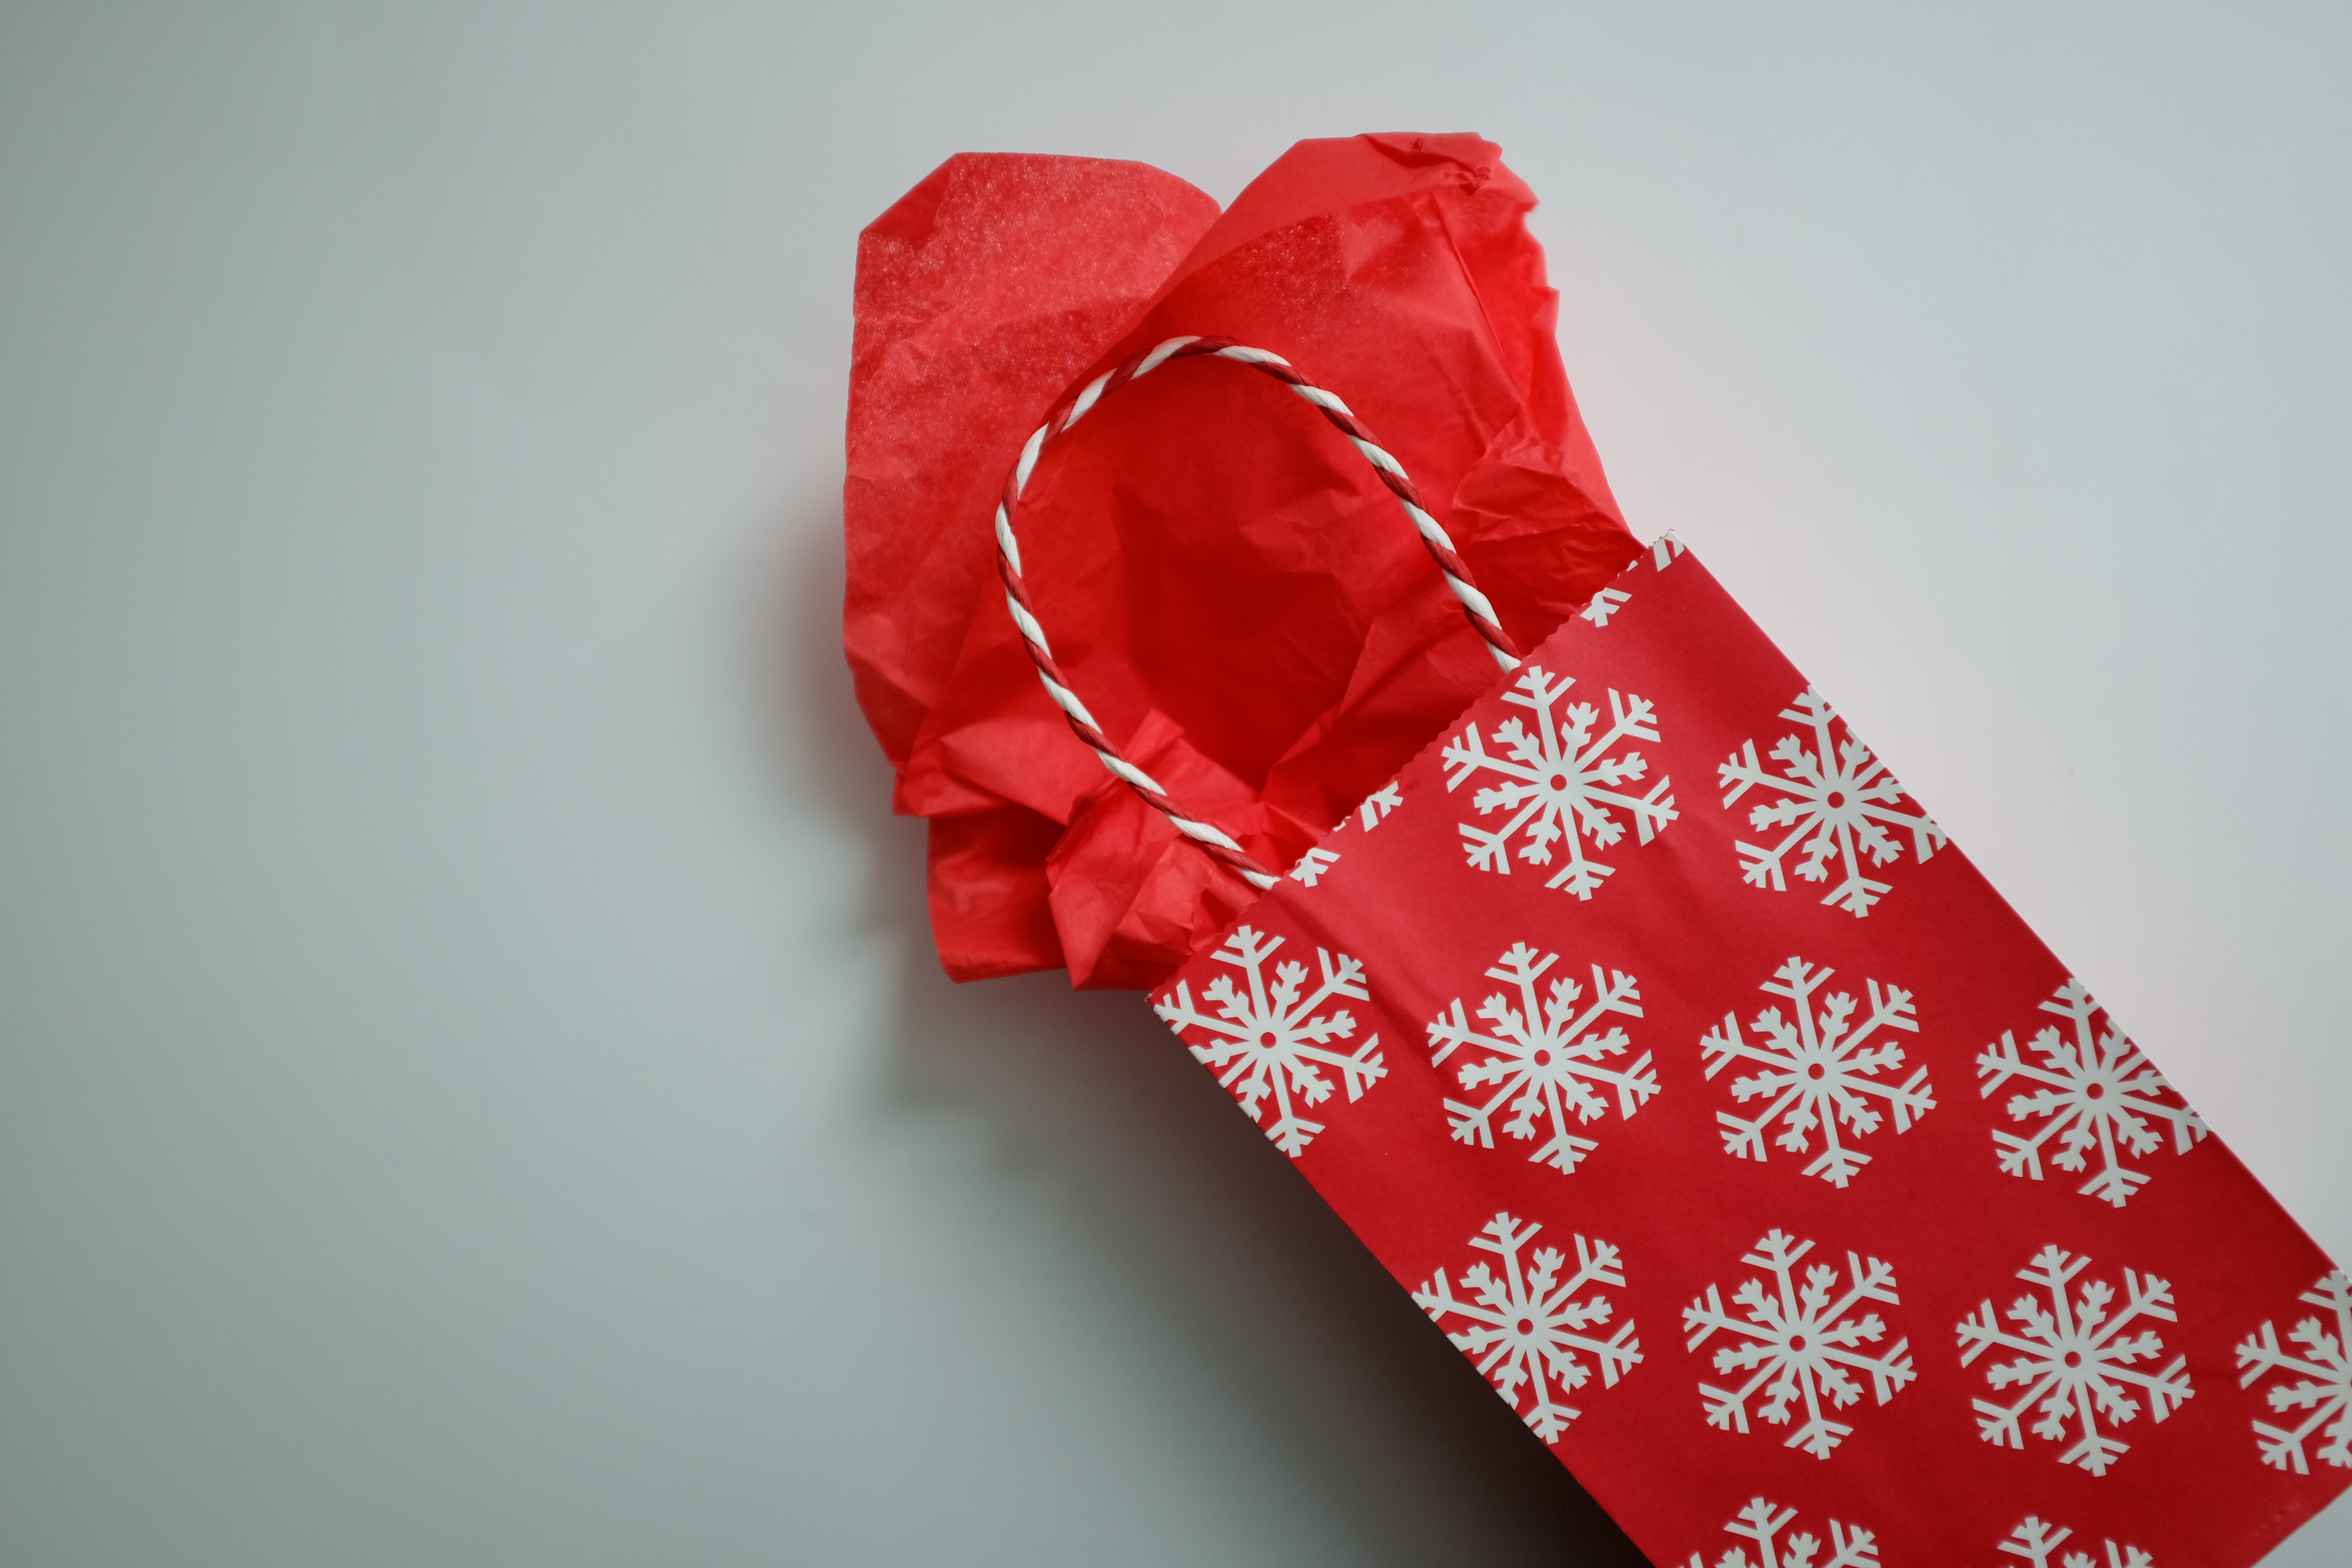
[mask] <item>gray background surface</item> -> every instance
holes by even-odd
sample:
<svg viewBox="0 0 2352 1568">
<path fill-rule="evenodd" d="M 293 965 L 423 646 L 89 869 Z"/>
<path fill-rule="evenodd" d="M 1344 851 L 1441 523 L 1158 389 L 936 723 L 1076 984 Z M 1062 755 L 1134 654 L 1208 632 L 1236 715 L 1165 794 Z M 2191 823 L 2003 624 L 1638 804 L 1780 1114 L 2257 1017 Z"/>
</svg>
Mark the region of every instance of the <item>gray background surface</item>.
<svg viewBox="0 0 2352 1568">
<path fill-rule="evenodd" d="M 1176 7 L 404 5 L 0 5 L 0 1560 L 11 1564 L 1247 1563 L 1617 1561 L 1572 1489 L 1130 996 L 1067 994 L 1054 976 L 955 989 L 938 974 L 921 910 L 921 826 L 894 819 L 838 654 L 840 444 L 855 231 L 955 150 L 1053 150 L 1150 160 L 1226 199 L 1294 138 L 1368 129 L 1480 129 L 1539 191 L 1570 374 L 1630 518 L 1685 535 L 2331 1252 L 2352 1258 L 2352 1069 L 2345 1049 L 2347 481 L 2348 25 L 2343 7 L 1758 8 Z M 2304 1568 L 2352 1561 L 2352 1512 L 2340 1507 L 2273 1560 Z"/>
</svg>

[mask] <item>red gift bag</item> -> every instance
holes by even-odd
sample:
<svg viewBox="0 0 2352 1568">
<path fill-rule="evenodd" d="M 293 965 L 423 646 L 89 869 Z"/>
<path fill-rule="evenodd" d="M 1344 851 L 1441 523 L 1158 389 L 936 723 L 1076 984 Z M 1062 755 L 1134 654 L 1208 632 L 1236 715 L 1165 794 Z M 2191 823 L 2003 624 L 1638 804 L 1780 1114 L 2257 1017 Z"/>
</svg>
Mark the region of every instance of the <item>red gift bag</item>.
<svg viewBox="0 0 2352 1568">
<path fill-rule="evenodd" d="M 1066 395 L 1024 447 L 993 514 L 1010 618 L 1067 724 L 1141 802 L 1260 894 L 1153 994 L 1153 1007 L 1517 1412 L 1656 1563 L 1727 1568 L 2022 1562 L 2037 1568 L 2233 1568 L 2252 1563 L 2352 1481 L 2352 1288 L 1837 714 L 1673 535 L 1663 538 L 1524 657 L 1401 465 L 1342 403 L 1269 353 L 1221 339 L 1175 337 Z M 1231 377 L 1247 370 L 1279 381 L 1343 433 L 1390 489 L 1500 670 L 1492 688 L 1286 868 L 1265 865 L 1110 740 L 1062 667 L 1021 556 L 1021 500 L 1071 429 L 1139 378 Z"/>
</svg>

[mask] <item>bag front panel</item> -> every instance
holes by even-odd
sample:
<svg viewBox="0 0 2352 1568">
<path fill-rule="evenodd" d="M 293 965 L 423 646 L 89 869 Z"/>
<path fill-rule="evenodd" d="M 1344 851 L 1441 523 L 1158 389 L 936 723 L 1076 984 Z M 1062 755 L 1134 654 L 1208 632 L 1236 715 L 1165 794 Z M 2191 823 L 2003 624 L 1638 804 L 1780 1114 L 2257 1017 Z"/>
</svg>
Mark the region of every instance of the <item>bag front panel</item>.
<svg viewBox="0 0 2352 1568">
<path fill-rule="evenodd" d="M 2250 1564 L 2352 1480 L 2347 1364 L 2352 1288 L 1696 559 L 1668 537 L 1470 710 L 1154 998 L 1160 1014 L 1528 1423 L 1656 1562 L 1920 1564 L 1972 1562 Z"/>
</svg>

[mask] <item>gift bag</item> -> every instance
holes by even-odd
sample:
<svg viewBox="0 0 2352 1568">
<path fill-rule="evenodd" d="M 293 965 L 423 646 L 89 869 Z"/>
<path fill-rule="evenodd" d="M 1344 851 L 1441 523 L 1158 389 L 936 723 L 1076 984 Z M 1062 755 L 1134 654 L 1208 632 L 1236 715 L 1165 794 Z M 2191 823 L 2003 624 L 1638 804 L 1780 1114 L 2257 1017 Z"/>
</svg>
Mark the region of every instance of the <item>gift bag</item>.
<svg viewBox="0 0 2352 1568">
<path fill-rule="evenodd" d="M 1336 397 L 1260 348 L 1176 338 L 1085 384 L 1033 435 L 1005 488 L 995 527 L 1009 612 L 1071 730 L 1177 831 L 1265 893 L 1152 998 L 1156 1012 L 1644 1551 L 1660 1562 L 1992 1562 L 2249 1564 L 2352 1480 L 2352 1285 L 2238 1163 L 2084 985 L 2040 942 L 1841 717 L 1670 534 L 1523 659 L 1401 466 Z M 1197 358 L 1275 376 L 1339 428 L 1382 478 L 1503 673 L 1496 686 L 1278 877 L 1119 753 L 1062 671 L 1021 572 L 1018 500 L 1047 447 L 1134 378 Z"/>
<path fill-rule="evenodd" d="M 2018 1563 L 2046 1568 L 2249 1565 L 2352 1481 L 2352 1284 L 2263 1190 L 2074 973 L 2048 952 L 1820 693 L 1671 534 L 1652 543 L 1531 647 L 1513 637 L 1497 599 L 1393 454 L 1341 398 L 1264 346 L 1178 333 L 1083 379 L 1030 434 L 990 508 L 1004 626 L 1069 733 L 1060 761 L 1094 753 L 1117 795 L 1212 892 L 1191 908 L 1233 910 L 1150 994 L 1153 1009 L 1556 1456 L 1657 1563 L 1731 1568 Z M 1165 410 L 1223 383 L 1271 384 L 1289 402 L 1246 405 L 1303 443 L 1318 418 L 1337 429 L 1390 497 L 1386 529 L 1415 547 L 1424 584 L 1456 607 L 1448 654 L 1486 660 L 1480 691 L 1290 858 L 1264 858 L 1282 835 L 1219 816 L 1243 799 L 1146 721 L 1105 728 L 1055 624 L 1088 579 L 1037 593 L 1023 504 L 1084 450 L 1087 423 L 1147 383 Z M 1314 540 L 1344 570 L 1371 542 L 1328 532 Z"/>
</svg>

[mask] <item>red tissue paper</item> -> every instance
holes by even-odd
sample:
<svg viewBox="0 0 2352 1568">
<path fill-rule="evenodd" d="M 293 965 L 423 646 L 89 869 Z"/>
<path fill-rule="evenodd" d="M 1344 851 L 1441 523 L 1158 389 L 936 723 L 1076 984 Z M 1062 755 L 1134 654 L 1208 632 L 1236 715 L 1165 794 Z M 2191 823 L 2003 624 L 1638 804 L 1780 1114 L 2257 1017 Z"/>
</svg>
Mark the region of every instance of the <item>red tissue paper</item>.
<svg viewBox="0 0 2352 1568">
<path fill-rule="evenodd" d="M 958 981 L 1066 965 L 1078 986 L 1146 988 L 1164 978 L 1256 896 L 1196 850 L 1074 741 L 1002 608 L 991 520 L 1004 476 L 1053 399 L 1083 377 L 1178 333 L 1218 334 L 1277 350 L 1342 396 L 1402 462 L 1520 646 L 1534 647 L 1637 555 L 1576 407 L 1554 341 L 1557 299 L 1524 220 L 1535 197 L 1483 139 L 1452 136 L 1367 136 L 1298 143 L 1223 210 L 1185 182 L 1139 163 L 1062 157 L 967 154 L 950 159 L 860 236 L 847 438 L 845 647 L 862 709 L 897 771 L 896 810 L 929 818 L 929 906 L 941 962 Z M 1021 522 L 1024 573 L 1066 672 L 1124 752 L 1265 865 L 1289 866 L 1494 682 L 1494 665 L 1389 495 L 1345 440 L 1278 385 L 1208 364 L 1173 364 L 1106 402 L 1043 464 L 1025 492 Z"/>
</svg>

